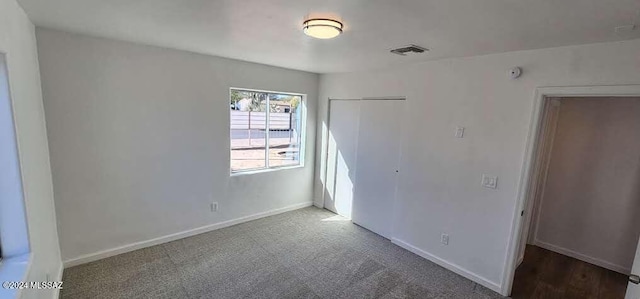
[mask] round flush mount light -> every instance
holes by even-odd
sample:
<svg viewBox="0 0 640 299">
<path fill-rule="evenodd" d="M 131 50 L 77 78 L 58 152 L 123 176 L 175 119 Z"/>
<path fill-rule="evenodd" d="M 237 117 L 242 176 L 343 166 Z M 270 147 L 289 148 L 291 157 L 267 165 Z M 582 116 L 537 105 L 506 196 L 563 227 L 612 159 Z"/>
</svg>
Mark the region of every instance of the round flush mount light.
<svg viewBox="0 0 640 299">
<path fill-rule="evenodd" d="M 337 36 L 342 33 L 343 24 L 335 20 L 327 19 L 308 19 L 303 24 L 303 30 L 306 35 L 316 38 L 321 39 L 328 39 L 333 38 Z"/>
</svg>

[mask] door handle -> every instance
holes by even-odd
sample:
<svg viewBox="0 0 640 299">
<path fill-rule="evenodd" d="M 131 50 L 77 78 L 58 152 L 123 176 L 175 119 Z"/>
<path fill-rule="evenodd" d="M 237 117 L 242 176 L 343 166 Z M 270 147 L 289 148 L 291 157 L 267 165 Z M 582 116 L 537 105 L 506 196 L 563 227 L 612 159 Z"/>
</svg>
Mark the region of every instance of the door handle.
<svg viewBox="0 0 640 299">
<path fill-rule="evenodd" d="M 629 275 L 629 279 L 628 277 L 629 282 L 636 284 L 640 284 L 640 276 L 638 275 L 633 274 Z"/>
</svg>

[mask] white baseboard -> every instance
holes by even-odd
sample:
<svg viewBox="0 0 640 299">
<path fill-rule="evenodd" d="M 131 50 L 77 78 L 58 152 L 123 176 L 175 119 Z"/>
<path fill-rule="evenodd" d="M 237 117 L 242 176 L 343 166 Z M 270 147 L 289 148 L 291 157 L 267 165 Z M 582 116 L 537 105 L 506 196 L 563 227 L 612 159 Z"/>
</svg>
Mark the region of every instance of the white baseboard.
<svg viewBox="0 0 640 299">
<path fill-rule="evenodd" d="M 125 245 L 81 256 L 63 261 L 64 268 L 68 268 L 74 266 L 98 260 L 136 250 L 161 244 L 180 239 L 211 231 L 250 221 L 278 214 L 307 207 L 312 206 L 313 202 L 306 202 L 263 212 L 230 220 L 218 223 L 208 225 L 189 230 L 168 235 L 152 239 Z"/>
<path fill-rule="evenodd" d="M 315 201 L 314 199 L 313 204 L 314 206 L 319 208 L 324 209 L 323 202 L 324 201 Z"/>
<path fill-rule="evenodd" d="M 630 268 L 619 265 L 600 259 L 596 258 L 568 249 L 555 245 L 541 241 L 536 239 L 534 242 L 534 245 L 557 253 L 577 259 L 598 266 L 617 272 L 628 275 L 632 272 Z"/>
<path fill-rule="evenodd" d="M 492 290 L 501 294 L 502 293 L 502 289 L 501 285 L 491 281 L 464 268 L 458 265 L 445 260 L 405 242 L 396 238 L 392 238 L 391 241 L 395 244 L 412 252 L 451 271 L 466 278 Z"/>
</svg>

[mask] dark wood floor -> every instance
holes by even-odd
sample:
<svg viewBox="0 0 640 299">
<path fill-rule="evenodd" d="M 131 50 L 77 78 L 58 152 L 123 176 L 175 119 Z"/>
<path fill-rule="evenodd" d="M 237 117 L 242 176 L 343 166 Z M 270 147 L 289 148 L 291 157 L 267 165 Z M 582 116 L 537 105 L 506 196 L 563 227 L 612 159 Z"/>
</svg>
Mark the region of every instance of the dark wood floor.
<svg viewBox="0 0 640 299">
<path fill-rule="evenodd" d="M 627 285 L 627 276 L 544 249 L 527 244 L 524 260 L 516 271 L 512 293 L 512 298 L 516 299 L 525 298 L 552 298 L 611 299 L 620 299 L 624 298 Z"/>
</svg>

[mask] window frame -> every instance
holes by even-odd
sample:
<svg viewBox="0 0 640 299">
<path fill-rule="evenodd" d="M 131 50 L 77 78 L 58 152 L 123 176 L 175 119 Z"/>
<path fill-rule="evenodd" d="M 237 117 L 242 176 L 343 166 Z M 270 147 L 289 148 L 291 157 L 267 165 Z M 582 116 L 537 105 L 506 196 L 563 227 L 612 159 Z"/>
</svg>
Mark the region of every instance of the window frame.
<svg viewBox="0 0 640 299">
<path fill-rule="evenodd" d="M 228 103 L 230 103 L 232 91 L 241 91 L 283 95 L 296 96 L 300 96 L 300 131 L 299 135 L 300 139 L 299 150 L 299 163 L 295 165 L 290 165 L 270 166 L 269 164 L 270 116 L 270 109 L 266 109 L 265 114 L 266 121 L 265 128 L 265 167 L 251 168 L 239 170 L 233 170 L 231 167 L 231 153 L 233 149 L 231 147 L 231 110 L 229 110 L 229 118 L 227 123 L 229 130 L 229 170 L 230 176 L 238 176 L 243 175 L 265 173 L 290 169 L 303 168 L 305 165 L 307 112 L 307 108 L 306 104 L 307 96 L 306 94 L 291 92 L 286 92 L 267 90 L 254 89 L 250 88 L 230 87 L 228 95 Z M 269 96 L 267 96 L 266 103 L 266 107 L 269 107 Z"/>
</svg>

